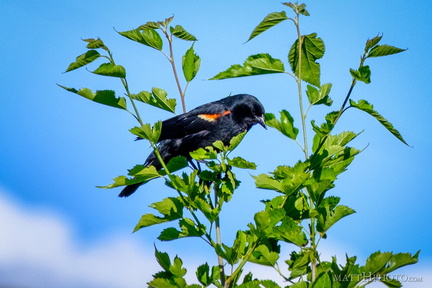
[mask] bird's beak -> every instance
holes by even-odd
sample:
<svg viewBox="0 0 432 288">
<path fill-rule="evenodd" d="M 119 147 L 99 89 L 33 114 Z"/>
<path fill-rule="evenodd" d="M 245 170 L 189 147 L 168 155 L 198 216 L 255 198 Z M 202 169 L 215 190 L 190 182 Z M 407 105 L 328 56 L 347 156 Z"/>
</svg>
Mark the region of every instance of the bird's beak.
<svg viewBox="0 0 432 288">
<path fill-rule="evenodd" d="M 257 121 L 263 128 L 267 130 L 267 125 L 266 127 L 264 115 L 261 115 L 263 116 L 256 117 Z"/>
</svg>

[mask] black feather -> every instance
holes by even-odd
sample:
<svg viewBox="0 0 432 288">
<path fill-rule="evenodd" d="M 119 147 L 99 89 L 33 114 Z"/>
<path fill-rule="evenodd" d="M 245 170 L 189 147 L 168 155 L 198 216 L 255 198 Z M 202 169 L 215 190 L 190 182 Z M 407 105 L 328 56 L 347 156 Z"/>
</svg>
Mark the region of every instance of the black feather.
<svg viewBox="0 0 432 288">
<path fill-rule="evenodd" d="M 174 157 L 179 156 L 184 156 L 190 160 L 189 153 L 198 149 L 210 146 L 216 141 L 220 140 L 227 146 L 231 139 L 241 133 L 247 131 L 254 125 L 258 123 L 265 128 L 264 119 L 264 115 L 265 111 L 263 106 L 256 97 L 246 94 L 240 94 L 202 105 L 186 113 L 173 117 L 162 122 L 162 129 L 158 144 L 158 149 L 161 156 L 165 163 Z M 137 183 L 125 187 L 119 195 L 121 197 L 126 197 L 135 192 L 142 183 Z M 153 165 L 158 170 L 162 168 L 153 151 L 145 161 L 144 165 L 149 166 Z"/>
</svg>

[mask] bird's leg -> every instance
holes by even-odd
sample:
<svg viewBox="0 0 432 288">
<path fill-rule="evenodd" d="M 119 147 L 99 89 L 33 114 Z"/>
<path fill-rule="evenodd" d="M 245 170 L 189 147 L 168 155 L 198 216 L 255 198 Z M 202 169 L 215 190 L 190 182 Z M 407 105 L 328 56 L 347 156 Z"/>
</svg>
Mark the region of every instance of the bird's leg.
<svg viewBox="0 0 432 288">
<path fill-rule="evenodd" d="M 197 165 L 194 165 L 196 164 L 192 161 L 194 160 L 189 160 L 189 162 L 194 170 L 198 170 L 199 174 L 201 172 L 201 168 L 199 163 L 197 160 Z"/>
</svg>

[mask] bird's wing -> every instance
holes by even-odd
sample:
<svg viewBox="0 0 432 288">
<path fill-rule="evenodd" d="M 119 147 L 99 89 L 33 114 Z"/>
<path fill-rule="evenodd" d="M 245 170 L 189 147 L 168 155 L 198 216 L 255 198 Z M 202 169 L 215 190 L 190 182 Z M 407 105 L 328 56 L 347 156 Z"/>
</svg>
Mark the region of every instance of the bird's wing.
<svg viewBox="0 0 432 288">
<path fill-rule="evenodd" d="M 161 135 L 158 141 L 162 141 L 166 139 L 176 139 L 185 137 L 192 134 L 198 133 L 202 131 L 210 131 L 215 127 L 217 120 L 221 117 L 230 114 L 225 105 L 217 102 L 212 102 L 198 107 L 188 112 L 163 121 Z"/>
</svg>

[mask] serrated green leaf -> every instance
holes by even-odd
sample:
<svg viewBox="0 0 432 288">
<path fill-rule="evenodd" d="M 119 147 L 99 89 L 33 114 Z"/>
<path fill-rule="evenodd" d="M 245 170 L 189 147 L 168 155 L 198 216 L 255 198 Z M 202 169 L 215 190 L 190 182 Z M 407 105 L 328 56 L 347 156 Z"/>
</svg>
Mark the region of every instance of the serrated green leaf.
<svg viewBox="0 0 432 288">
<path fill-rule="evenodd" d="M 307 4 L 303 4 L 305 3 L 299 5 L 298 3 L 284 2 L 282 4 L 291 8 L 297 14 L 301 14 L 305 16 L 310 16 L 309 12 L 305 9 L 306 5 Z"/>
<path fill-rule="evenodd" d="M 126 71 L 124 67 L 120 65 L 116 65 L 111 63 L 104 63 L 100 65 L 96 70 L 92 71 L 92 73 L 104 76 L 108 76 L 121 78 L 125 78 L 126 76 Z"/>
<path fill-rule="evenodd" d="M 280 240 L 292 243 L 299 247 L 303 247 L 308 241 L 306 236 L 301 226 L 295 221 L 291 218 L 287 216 L 282 219 L 282 223 L 274 229 L 273 233 L 273 237 L 275 237 Z"/>
<path fill-rule="evenodd" d="M 366 262 L 365 266 L 361 267 L 361 272 L 367 274 L 372 274 L 372 275 L 383 269 L 392 256 L 392 252 L 383 252 L 377 251 L 369 256 Z"/>
<path fill-rule="evenodd" d="M 327 83 L 321 86 L 319 90 L 311 85 L 307 85 L 307 89 L 306 92 L 310 105 L 316 105 L 323 104 L 329 107 L 332 103 L 332 101 L 329 97 L 329 95 L 332 85 L 333 84 Z"/>
<path fill-rule="evenodd" d="M 163 215 L 167 219 L 171 221 L 174 220 L 181 218 L 183 215 L 183 210 L 184 206 L 182 202 L 177 198 L 173 197 L 170 197 L 166 198 L 161 201 L 153 203 L 148 207 L 150 207 L 156 210 Z"/>
<path fill-rule="evenodd" d="M 165 164 L 167 165 L 168 171 L 173 172 L 179 170 L 188 166 L 188 162 L 186 158 L 186 157 L 181 156 L 177 156 L 169 160 L 169 162 Z M 162 170 L 161 173 L 165 171 L 163 170 Z"/>
<path fill-rule="evenodd" d="M 195 53 L 193 47 L 193 43 L 192 46 L 187 50 L 185 54 L 182 58 L 182 67 L 184 76 L 187 82 L 189 82 L 193 80 L 198 72 L 198 71 L 200 67 L 201 60 L 199 56 Z"/>
<path fill-rule="evenodd" d="M 206 287 L 210 285 L 212 282 L 209 266 L 207 263 L 201 265 L 197 268 L 196 275 L 199 282 Z"/>
<path fill-rule="evenodd" d="M 268 233 L 285 217 L 285 211 L 282 209 L 278 208 L 278 209 L 267 210 L 258 212 L 254 215 L 254 219 L 256 224 L 257 229 L 261 230 Z"/>
<path fill-rule="evenodd" d="M 253 258 L 249 261 L 263 265 L 270 266 L 274 266 L 279 258 L 279 254 L 276 252 L 268 250 L 270 249 L 265 245 L 260 245 L 254 250 L 253 254 Z"/>
<path fill-rule="evenodd" d="M 146 27 L 142 27 L 145 29 L 135 29 L 127 31 L 121 32 L 116 31 L 121 35 L 129 39 L 147 46 L 153 48 L 157 50 L 162 50 L 163 44 L 162 38 L 160 36 L 155 29 L 148 28 Z"/>
<path fill-rule="evenodd" d="M 217 208 L 213 209 L 208 202 L 200 198 L 197 198 L 194 203 L 199 210 L 201 210 L 205 217 L 212 223 L 214 222 L 219 214 L 220 210 L 220 208 Z"/>
<path fill-rule="evenodd" d="M 149 287 L 156 288 L 177 288 L 179 287 L 175 285 L 169 280 L 171 279 L 161 278 L 154 278 L 153 280 L 148 283 Z"/>
<path fill-rule="evenodd" d="M 269 74 L 274 73 L 284 73 L 285 71 L 283 62 L 281 60 L 273 58 L 268 54 L 256 54 L 248 57 L 245 61 L 242 66 L 238 64 L 233 65 L 226 70 L 218 74 L 209 80 L 219 80 L 223 79 L 241 77 L 259 75 Z"/>
<path fill-rule="evenodd" d="M 413 255 L 409 253 L 401 253 L 393 254 L 391 258 L 389 260 L 387 264 L 387 266 L 384 272 L 384 273 L 388 273 L 393 271 L 404 266 L 414 264 L 418 262 L 418 256 L 420 252 L 420 250 Z"/>
<path fill-rule="evenodd" d="M 317 231 L 324 235 L 329 228 L 344 217 L 356 212 L 354 210 L 344 205 L 335 205 L 339 202 L 338 197 L 326 197 L 322 202 L 318 208 L 319 216 L 318 214 Z M 331 202 L 335 199 L 337 199 L 337 203 Z"/>
<path fill-rule="evenodd" d="M 158 172 L 154 166 L 137 165 L 130 169 L 128 175 L 133 176 L 147 177 L 150 179 L 152 179 L 156 177 L 160 177 L 161 176 Z"/>
<path fill-rule="evenodd" d="M 391 55 L 395 54 L 400 53 L 407 50 L 408 49 L 403 49 L 388 45 L 377 45 L 373 47 L 367 55 L 368 58 L 375 57 L 379 57 Z"/>
<path fill-rule="evenodd" d="M 170 241 L 186 237 L 199 237 L 203 235 L 205 230 L 205 227 L 201 225 L 202 226 L 195 224 L 195 223 L 192 219 L 186 218 L 184 218 L 179 220 L 179 224 L 181 231 L 171 227 L 163 230 L 157 239 L 163 241 Z"/>
<path fill-rule="evenodd" d="M 131 129 L 130 130 L 131 133 L 139 137 L 139 138 L 146 139 L 152 142 L 153 143 L 157 143 L 161 133 L 162 125 L 162 123 L 163 122 L 159 121 L 153 125 L 153 128 L 149 123 L 143 124 L 143 125 L 139 127 L 135 127 Z"/>
<path fill-rule="evenodd" d="M 100 57 L 102 57 L 101 56 L 98 51 L 94 50 L 90 50 L 83 54 L 82 54 L 77 57 L 76 58 L 75 62 L 71 63 L 66 70 L 65 73 L 79 68 L 84 66 L 92 62 Z"/>
<path fill-rule="evenodd" d="M 359 81 L 361 81 L 367 84 L 370 84 L 371 82 L 371 71 L 369 66 L 367 65 L 365 66 L 361 66 L 358 70 L 350 69 L 350 73 L 352 77 Z"/>
<path fill-rule="evenodd" d="M 330 273 L 321 273 L 312 284 L 312 288 L 324 288 L 333 287 L 332 284 L 332 280 L 330 275 L 328 274 Z"/>
<path fill-rule="evenodd" d="M 142 215 L 139 221 L 135 227 L 133 231 L 134 232 L 136 232 L 141 229 L 147 227 L 163 223 L 165 223 L 171 221 L 165 218 L 159 217 L 153 214 L 147 213 L 149 214 L 146 214 Z"/>
<path fill-rule="evenodd" d="M 374 109 L 373 105 L 369 103 L 365 100 L 360 100 L 357 102 L 350 100 L 350 106 L 356 108 L 365 112 L 372 116 L 376 119 L 392 134 L 403 143 L 408 146 L 409 146 L 397 129 L 380 114 L 376 111 Z"/>
<path fill-rule="evenodd" d="M 248 40 L 246 41 L 249 41 L 265 31 L 274 26 L 280 23 L 285 20 L 289 19 L 286 15 L 286 11 L 281 11 L 283 12 L 274 12 L 267 15 L 258 25 L 252 32 Z"/>
<path fill-rule="evenodd" d="M 170 31 L 172 35 L 180 39 L 188 41 L 197 41 L 198 39 L 194 36 L 188 32 L 180 25 L 176 25 L 173 29 L 173 27 L 170 27 Z"/>
<path fill-rule="evenodd" d="M 240 157 L 236 157 L 232 159 L 228 159 L 228 164 L 231 166 L 244 169 L 256 169 L 257 167 L 256 163 L 250 162 Z"/>
<path fill-rule="evenodd" d="M 104 50 L 108 50 L 104 43 L 103 42 L 100 38 L 95 39 L 91 38 L 87 38 L 89 39 L 81 39 L 89 44 L 87 44 L 86 48 L 90 49 L 94 49 L 103 48 Z"/>
<path fill-rule="evenodd" d="M 206 147 L 206 149 L 200 148 L 196 150 L 189 153 L 192 158 L 196 160 L 200 160 L 217 159 L 217 153 L 215 149 L 211 147 Z"/>
<path fill-rule="evenodd" d="M 269 175 L 265 174 L 261 174 L 257 176 L 253 176 L 254 180 L 255 180 L 255 184 L 257 188 L 273 190 L 278 191 L 283 193 L 282 183 L 274 179 Z"/>
<path fill-rule="evenodd" d="M 175 113 L 176 101 L 176 99 L 172 98 L 173 99 L 167 98 L 167 92 L 161 88 L 153 87 L 151 92 L 146 91 L 142 91 L 137 94 L 131 94 L 131 97 L 136 100 L 140 101 L 153 106 L 170 112 Z"/>
<path fill-rule="evenodd" d="M 402 283 L 399 281 L 393 278 L 387 277 L 382 277 L 378 280 L 383 283 L 388 287 L 391 288 L 398 288 L 402 287 Z"/>
<path fill-rule="evenodd" d="M 365 46 L 365 53 L 366 53 L 372 48 L 379 43 L 382 38 L 382 36 L 378 35 L 371 39 L 368 39 Z"/>
<path fill-rule="evenodd" d="M 138 27 L 137 30 L 152 29 L 156 29 L 160 28 L 160 25 L 157 23 L 153 21 L 148 21 L 148 22 Z"/>
<path fill-rule="evenodd" d="M 325 48 L 324 41 L 320 38 L 318 38 L 316 32 L 311 34 L 301 36 L 301 42 L 303 44 L 299 48 L 299 40 L 297 39 L 292 46 L 289 53 L 288 59 L 292 70 L 295 75 L 300 78 L 304 81 L 318 87 L 320 86 L 320 65 L 316 61 L 324 56 Z M 299 54 L 301 54 L 301 60 L 300 62 Z"/>
<path fill-rule="evenodd" d="M 176 277 L 183 277 L 187 272 L 187 270 L 181 266 L 183 266 L 183 264 L 182 260 L 178 257 L 176 256 L 174 259 L 173 263 L 169 269 L 170 272 Z"/>
<path fill-rule="evenodd" d="M 295 140 L 297 136 L 299 131 L 298 129 L 294 127 L 294 119 L 287 110 L 284 110 L 280 111 L 280 121 L 276 118 L 274 114 L 270 113 L 266 113 L 265 116 L 265 120 L 267 125 L 276 129 L 286 136 L 294 140 Z"/>
<path fill-rule="evenodd" d="M 57 84 L 60 87 L 68 91 L 79 95 L 95 102 L 109 106 L 117 108 L 126 110 L 127 105 L 126 104 L 126 99 L 123 97 L 115 97 L 115 92 L 111 90 L 99 90 L 95 92 L 97 93 L 92 92 L 89 88 L 82 88 L 79 90 L 73 89 L 75 88 L 70 88 Z"/>
<path fill-rule="evenodd" d="M 161 252 L 157 250 L 156 245 L 155 248 L 155 256 L 159 264 L 165 271 L 169 271 L 169 269 L 171 266 L 171 261 L 168 254 L 165 252 Z"/>
</svg>

